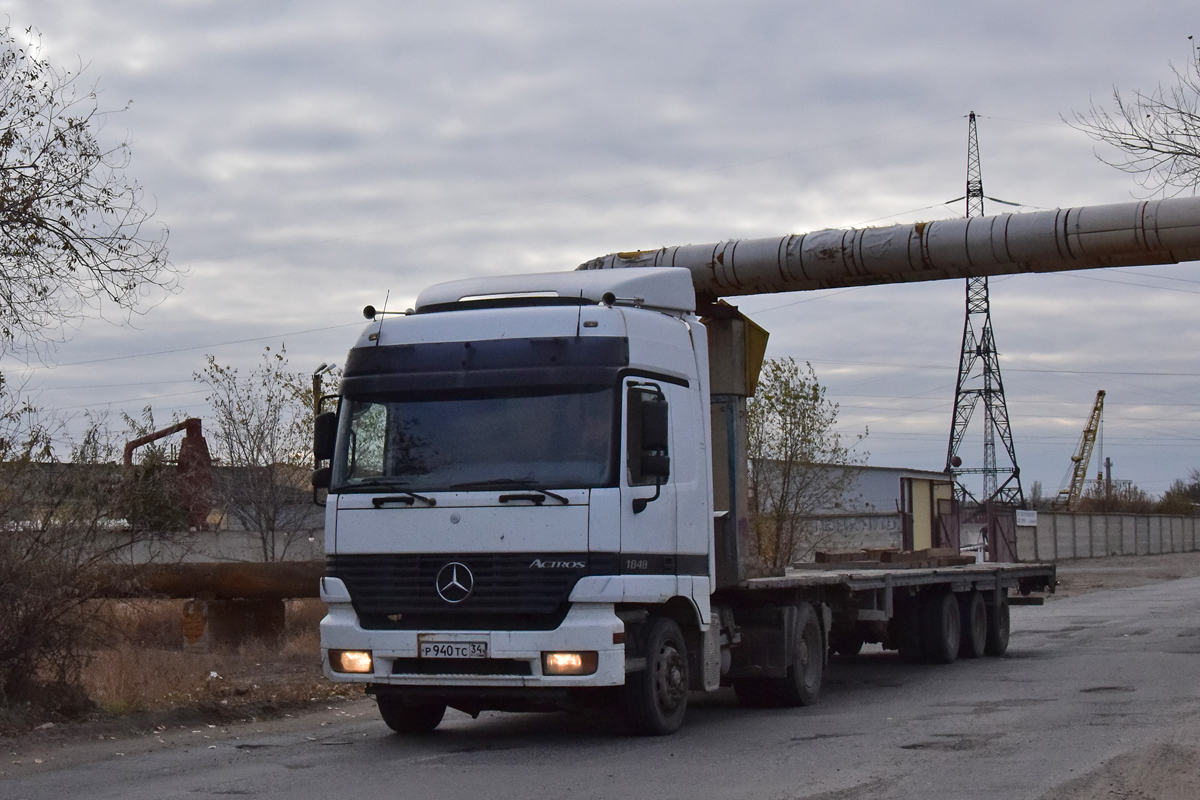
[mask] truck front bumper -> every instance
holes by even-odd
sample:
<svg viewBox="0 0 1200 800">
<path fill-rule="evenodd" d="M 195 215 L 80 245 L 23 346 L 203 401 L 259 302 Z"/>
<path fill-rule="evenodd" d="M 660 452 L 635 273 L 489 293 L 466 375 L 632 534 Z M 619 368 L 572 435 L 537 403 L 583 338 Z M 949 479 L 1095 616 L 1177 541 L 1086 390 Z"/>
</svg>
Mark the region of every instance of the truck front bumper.
<svg viewBox="0 0 1200 800">
<path fill-rule="evenodd" d="M 360 625 L 343 582 L 329 577 L 322 579 L 322 598 L 330 609 L 320 624 L 323 666 L 326 676 L 333 681 L 397 687 L 512 687 L 558 689 L 623 685 L 625 678 L 624 622 L 616 616 L 612 603 L 573 603 L 562 623 L 555 630 L 453 630 L 388 630 L 366 629 Z M 545 675 L 543 669 L 543 653 L 597 653 L 596 670 L 588 675 Z M 487 646 L 487 659 L 421 658 L 421 643 L 461 644 L 481 643 Z M 367 673 L 334 672 L 329 659 L 329 650 L 370 651 L 371 671 Z"/>
</svg>

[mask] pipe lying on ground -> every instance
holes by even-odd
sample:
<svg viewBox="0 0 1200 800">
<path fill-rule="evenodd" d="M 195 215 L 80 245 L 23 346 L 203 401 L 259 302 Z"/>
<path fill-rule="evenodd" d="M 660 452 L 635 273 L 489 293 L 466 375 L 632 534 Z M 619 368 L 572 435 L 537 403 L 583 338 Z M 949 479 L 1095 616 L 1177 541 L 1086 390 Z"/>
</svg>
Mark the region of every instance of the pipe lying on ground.
<svg viewBox="0 0 1200 800">
<path fill-rule="evenodd" d="M 105 568 L 95 577 L 95 596 L 111 598 L 149 598 L 262 599 L 318 598 L 320 579 L 325 573 L 324 561 L 271 563 L 240 562 L 116 565 Z"/>
</svg>

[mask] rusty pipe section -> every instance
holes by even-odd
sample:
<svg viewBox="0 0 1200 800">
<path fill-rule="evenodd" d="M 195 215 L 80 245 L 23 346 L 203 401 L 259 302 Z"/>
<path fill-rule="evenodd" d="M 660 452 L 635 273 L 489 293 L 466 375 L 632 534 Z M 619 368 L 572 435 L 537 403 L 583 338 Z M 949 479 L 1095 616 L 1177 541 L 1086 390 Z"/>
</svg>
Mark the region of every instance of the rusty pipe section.
<svg viewBox="0 0 1200 800">
<path fill-rule="evenodd" d="M 154 597 L 165 598 L 269 599 L 307 598 L 319 596 L 320 580 L 325 573 L 325 562 L 190 562 L 163 564 L 118 565 L 100 566 L 93 570 L 85 584 L 92 596 L 111 598 Z"/>
<path fill-rule="evenodd" d="M 123 462 L 126 467 L 133 466 L 133 454 L 136 449 L 165 437 L 181 431 L 186 431 L 185 437 L 199 437 L 198 440 L 203 440 L 202 427 L 202 421 L 198 418 L 188 418 L 181 422 L 130 441 L 125 444 L 123 456 Z M 205 453 L 207 456 L 207 447 L 205 443 Z"/>
<path fill-rule="evenodd" d="M 654 250 L 610 254 L 584 263 L 578 269 L 672 266 L 690 269 L 698 298 L 710 300 L 717 297 L 1011 274 L 1051 272 L 1107 267 L 1174 263 L 1200 259 L 1200 197 L 1187 197 L 858 229 L 833 229 L 773 238 L 723 241 L 715 244 L 675 246 Z"/>
</svg>

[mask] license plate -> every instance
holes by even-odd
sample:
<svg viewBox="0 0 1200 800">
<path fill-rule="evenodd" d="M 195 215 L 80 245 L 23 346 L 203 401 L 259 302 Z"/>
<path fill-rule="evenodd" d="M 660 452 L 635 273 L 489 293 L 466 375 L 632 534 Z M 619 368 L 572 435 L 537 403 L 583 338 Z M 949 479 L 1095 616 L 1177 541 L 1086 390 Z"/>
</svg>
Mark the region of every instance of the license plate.
<svg viewBox="0 0 1200 800">
<path fill-rule="evenodd" d="M 488 644 L 484 642 L 421 642 L 419 653 L 421 658 L 488 658 Z"/>
</svg>

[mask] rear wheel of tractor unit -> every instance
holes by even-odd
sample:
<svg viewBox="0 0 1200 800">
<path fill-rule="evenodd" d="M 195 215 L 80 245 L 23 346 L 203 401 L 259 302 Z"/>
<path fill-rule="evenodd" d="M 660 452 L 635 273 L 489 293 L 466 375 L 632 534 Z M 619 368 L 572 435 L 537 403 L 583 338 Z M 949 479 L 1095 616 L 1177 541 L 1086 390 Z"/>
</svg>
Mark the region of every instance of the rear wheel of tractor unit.
<svg viewBox="0 0 1200 800">
<path fill-rule="evenodd" d="M 786 677 L 777 680 L 779 703 L 785 707 L 806 706 L 814 703 L 820 691 L 823 675 L 824 657 L 823 636 L 816 612 L 809 603 L 799 603 L 796 609 L 794 628 L 791 641 L 793 665 L 788 668 Z"/>
<path fill-rule="evenodd" d="M 634 732 L 640 735 L 666 735 L 674 732 L 681 726 L 686 712 L 689 683 L 686 647 L 682 633 L 675 621 L 657 616 L 649 621 L 646 633 L 646 669 L 627 674 L 622 696 L 622 707 L 627 721 Z"/>
<path fill-rule="evenodd" d="M 986 605 L 981 594 L 977 591 L 958 594 L 960 615 L 961 633 L 959 652 L 959 658 L 978 658 L 985 654 L 988 626 Z"/>
<path fill-rule="evenodd" d="M 957 600 L 952 592 L 945 592 L 925 599 L 922 604 L 922 613 L 921 636 L 924 659 L 930 663 L 949 664 L 957 659 L 961 642 L 959 608 Z"/>
<path fill-rule="evenodd" d="M 1010 632 L 1010 614 L 1007 599 L 1003 599 L 999 605 L 986 604 L 987 620 L 987 632 L 985 650 L 986 655 L 997 657 L 1003 656 L 1008 648 Z"/>
<path fill-rule="evenodd" d="M 442 721 L 446 708 L 445 704 L 438 703 L 414 705 L 406 705 L 402 698 L 392 695 L 377 695 L 376 699 L 381 717 L 387 726 L 398 734 L 414 735 L 427 734 L 433 731 Z"/>
</svg>

